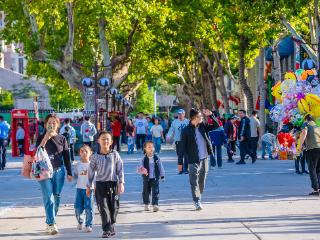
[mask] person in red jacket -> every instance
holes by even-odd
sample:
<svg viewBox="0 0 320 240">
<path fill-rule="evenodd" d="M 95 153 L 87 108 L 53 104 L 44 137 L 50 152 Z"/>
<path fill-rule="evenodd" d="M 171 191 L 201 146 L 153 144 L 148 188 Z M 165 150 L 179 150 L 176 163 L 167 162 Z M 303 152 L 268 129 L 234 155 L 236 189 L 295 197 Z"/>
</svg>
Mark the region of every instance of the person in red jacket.
<svg viewBox="0 0 320 240">
<path fill-rule="evenodd" d="M 120 119 L 117 115 L 114 120 L 115 121 L 112 121 L 111 125 L 113 136 L 113 141 L 112 148 L 113 150 L 116 144 L 117 146 L 117 151 L 120 152 L 120 141 L 121 131 L 122 127 Z"/>
</svg>

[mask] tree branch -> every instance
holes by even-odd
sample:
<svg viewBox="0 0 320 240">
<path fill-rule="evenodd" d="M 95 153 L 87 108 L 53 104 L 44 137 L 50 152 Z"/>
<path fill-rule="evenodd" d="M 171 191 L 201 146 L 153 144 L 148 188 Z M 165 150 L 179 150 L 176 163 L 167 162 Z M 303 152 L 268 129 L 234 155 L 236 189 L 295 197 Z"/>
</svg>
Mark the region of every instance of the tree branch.
<svg viewBox="0 0 320 240">
<path fill-rule="evenodd" d="M 311 59 L 312 58 L 316 63 L 317 61 L 317 56 L 313 49 L 309 46 L 306 42 L 296 31 L 287 20 L 283 17 L 281 17 L 281 21 L 285 27 L 289 30 L 292 35 L 301 42 L 302 47 L 305 49 Z"/>
<path fill-rule="evenodd" d="M 27 19 L 28 17 L 31 27 L 32 34 L 35 38 L 35 42 L 38 47 L 40 47 L 41 41 L 40 43 L 40 38 L 38 29 L 38 25 L 36 21 L 36 18 L 34 14 L 30 14 L 27 3 L 26 2 L 22 2 L 23 11 L 26 17 Z"/>
<path fill-rule="evenodd" d="M 106 66 L 106 71 L 104 71 L 104 75 L 108 77 L 110 79 L 112 79 L 112 69 L 111 64 L 110 51 L 108 41 L 106 38 L 106 21 L 105 19 L 101 17 L 99 20 L 99 25 L 98 23 L 99 31 L 99 36 L 101 51 L 102 51 L 103 61 L 104 66 Z"/>
<path fill-rule="evenodd" d="M 128 59 L 130 53 L 132 49 L 133 39 L 134 33 L 135 33 L 138 26 L 138 20 L 134 20 L 136 21 L 133 24 L 132 29 L 128 36 L 127 43 L 126 42 L 124 53 L 116 56 L 111 60 L 111 66 L 114 67 L 118 65 L 122 62 Z"/>
<path fill-rule="evenodd" d="M 67 8 L 68 18 L 68 40 L 67 44 L 64 49 L 63 53 L 64 55 L 63 62 L 65 65 L 66 66 L 71 66 L 73 62 L 73 58 L 74 40 L 74 12 L 75 2 L 73 1 L 69 1 L 71 2 L 66 2 L 65 4 Z"/>
</svg>

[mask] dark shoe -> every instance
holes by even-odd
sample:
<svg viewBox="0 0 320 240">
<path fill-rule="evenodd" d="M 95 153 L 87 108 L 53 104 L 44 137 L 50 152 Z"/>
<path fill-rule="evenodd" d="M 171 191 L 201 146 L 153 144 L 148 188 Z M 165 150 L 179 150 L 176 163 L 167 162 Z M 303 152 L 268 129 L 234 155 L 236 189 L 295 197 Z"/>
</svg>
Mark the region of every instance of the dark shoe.
<svg viewBox="0 0 320 240">
<path fill-rule="evenodd" d="M 238 165 L 245 164 L 247 163 L 244 161 L 240 161 L 242 160 L 238 161 L 236 164 Z"/>
<path fill-rule="evenodd" d="M 103 232 L 102 237 L 103 238 L 109 238 L 111 235 L 110 231 L 105 231 L 107 232 Z"/>
<path fill-rule="evenodd" d="M 252 164 L 254 164 L 256 162 L 257 158 L 255 156 L 252 160 Z"/>
<path fill-rule="evenodd" d="M 179 171 L 178 173 L 179 175 L 183 174 L 183 171 Z"/>
<path fill-rule="evenodd" d="M 261 158 L 261 159 L 265 160 L 266 159 L 263 155 Z"/>
<path fill-rule="evenodd" d="M 309 172 L 305 170 L 301 173 L 309 174 Z"/>
<path fill-rule="evenodd" d="M 311 196 L 320 196 L 320 195 L 319 191 L 314 191 L 308 194 Z"/>
<path fill-rule="evenodd" d="M 303 172 L 302 172 L 298 170 L 297 169 L 296 173 L 301 175 Z"/>
<path fill-rule="evenodd" d="M 187 169 L 185 172 L 184 170 L 184 174 L 189 174 L 189 171 Z"/>
<path fill-rule="evenodd" d="M 228 160 L 228 163 L 232 163 L 236 162 L 232 159 Z"/>
</svg>

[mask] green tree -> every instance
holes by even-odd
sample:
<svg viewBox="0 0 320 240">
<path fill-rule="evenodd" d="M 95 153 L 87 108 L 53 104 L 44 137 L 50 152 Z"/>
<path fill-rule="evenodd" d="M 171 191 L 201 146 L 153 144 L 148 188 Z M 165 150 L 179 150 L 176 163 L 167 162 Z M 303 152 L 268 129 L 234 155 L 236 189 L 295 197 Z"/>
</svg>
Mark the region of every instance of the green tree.
<svg viewBox="0 0 320 240">
<path fill-rule="evenodd" d="M 148 85 L 145 81 L 138 90 L 135 104 L 134 113 L 142 112 L 150 114 L 154 113 L 154 93 L 153 89 L 149 89 Z"/>
<path fill-rule="evenodd" d="M 14 106 L 13 96 L 12 93 L 3 89 L 1 89 L 0 92 L 0 109 L 3 110 L 9 110 L 13 108 Z"/>
</svg>

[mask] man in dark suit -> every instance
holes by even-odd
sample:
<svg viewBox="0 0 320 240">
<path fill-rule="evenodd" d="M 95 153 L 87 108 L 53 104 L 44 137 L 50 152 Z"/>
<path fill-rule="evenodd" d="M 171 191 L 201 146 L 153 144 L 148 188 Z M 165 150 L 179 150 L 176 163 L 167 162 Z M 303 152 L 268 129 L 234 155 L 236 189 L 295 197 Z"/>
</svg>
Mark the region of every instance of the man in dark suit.
<svg viewBox="0 0 320 240">
<path fill-rule="evenodd" d="M 238 132 L 238 138 L 240 142 L 240 161 L 239 161 L 235 164 L 245 164 L 245 157 L 247 154 L 251 157 L 252 161 L 252 163 L 253 165 L 256 161 L 256 157 L 252 151 L 251 151 L 249 146 L 250 146 L 251 131 L 250 128 L 250 119 L 247 117 L 246 112 L 246 111 L 241 109 L 240 111 L 239 109 L 239 116 L 241 120 Z"/>
</svg>

